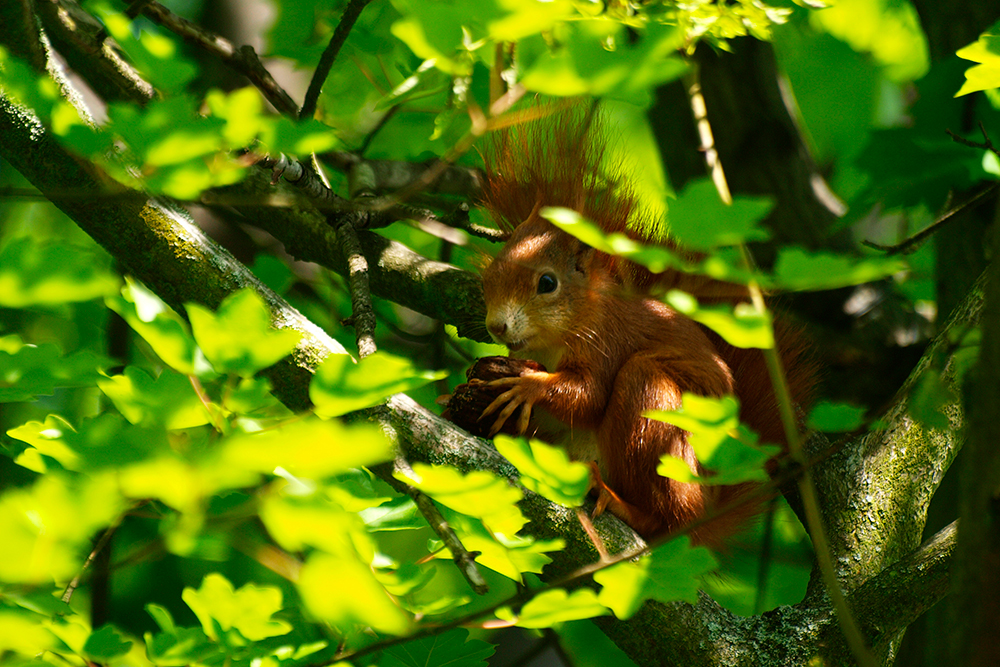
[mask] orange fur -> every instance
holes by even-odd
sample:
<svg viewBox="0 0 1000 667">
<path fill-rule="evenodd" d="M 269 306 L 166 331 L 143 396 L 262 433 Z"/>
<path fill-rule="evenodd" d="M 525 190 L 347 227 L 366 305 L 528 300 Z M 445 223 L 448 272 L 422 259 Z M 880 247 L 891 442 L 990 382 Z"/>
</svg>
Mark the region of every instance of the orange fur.
<svg viewBox="0 0 1000 667">
<path fill-rule="evenodd" d="M 496 381 L 509 388 L 484 414 L 498 413 L 496 428 L 518 411 L 522 432 L 531 423 L 544 438 L 566 447 L 575 458 L 596 463 L 595 485 L 602 490 L 600 502 L 647 538 L 672 531 L 750 491 L 751 486 L 716 487 L 681 483 L 655 473 L 661 456 L 668 453 L 687 461 L 693 472 L 704 473 L 682 429 L 641 416 L 646 410 L 679 408 L 682 391 L 715 397 L 735 393 L 741 402 L 741 420 L 762 435 L 762 441 L 784 443 L 785 439 L 762 352 L 731 347 L 714 334 L 651 296 L 669 286 L 686 290 L 705 300 L 734 302 L 747 298 L 744 287 L 675 272 L 658 274 L 592 249 L 538 216 L 541 206 L 562 206 L 576 210 L 608 232 L 620 232 L 645 240 L 657 237 L 621 169 L 605 164 L 606 146 L 598 116 L 575 109 L 543 122 L 500 132 L 489 154 L 483 205 L 510 237 L 483 275 L 488 327 L 493 337 L 510 348 L 512 356 L 535 359 L 548 370 Z M 796 400 L 806 401 L 812 382 L 797 336 L 784 323 L 775 327 L 779 345 L 791 350 L 785 359 Z M 750 507 L 701 526 L 693 535 L 696 541 L 716 545 L 754 511 Z"/>
</svg>

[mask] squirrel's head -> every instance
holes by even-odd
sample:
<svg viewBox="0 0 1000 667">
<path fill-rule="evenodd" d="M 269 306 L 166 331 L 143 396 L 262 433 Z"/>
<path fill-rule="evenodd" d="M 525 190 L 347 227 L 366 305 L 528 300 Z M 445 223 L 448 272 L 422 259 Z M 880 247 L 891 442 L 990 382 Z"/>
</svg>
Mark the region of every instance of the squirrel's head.
<svg viewBox="0 0 1000 667">
<path fill-rule="evenodd" d="M 486 323 L 488 331 L 495 341 L 506 346 L 514 353 L 530 353 L 560 346 L 579 321 L 592 286 L 595 253 L 594 249 L 536 216 L 517 227 L 504 247 L 483 273 L 484 292 L 487 309 Z"/>
</svg>

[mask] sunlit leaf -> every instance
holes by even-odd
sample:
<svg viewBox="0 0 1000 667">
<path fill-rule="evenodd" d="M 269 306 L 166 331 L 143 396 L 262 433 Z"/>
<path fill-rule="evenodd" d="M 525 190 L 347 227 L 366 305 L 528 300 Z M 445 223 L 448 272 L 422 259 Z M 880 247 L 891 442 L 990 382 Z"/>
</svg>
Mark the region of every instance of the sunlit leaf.
<svg viewBox="0 0 1000 667">
<path fill-rule="evenodd" d="M 611 609 L 619 619 L 629 619 L 646 599 L 655 599 L 662 602 L 683 601 L 695 603 L 702 576 L 717 568 L 717 563 L 709 550 L 704 547 L 691 547 L 687 536 L 670 541 L 653 550 L 652 554 L 644 556 L 636 561 L 625 561 L 596 573 L 593 579 L 603 587 L 598 597 L 598 601 Z"/>
<path fill-rule="evenodd" d="M 217 372 L 249 376 L 272 365 L 292 352 L 302 336 L 301 332 L 287 329 L 277 330 L 271 324 L 269 311 L 261 298 L 249 287 L 229 295 L 220 305 L 217 312 L 213 313 L 202 306 L 192 303 L 186 305 L 195 339 Z"/>
<path fill-rule="evenodd" d="M 285 494 L 268 496 L 261 507 L 260 514 L 261 519 L 271 535 L 282 547 L 291 552 L 303 551 L 308 547 L 314 547 L 341 557 L 361 558 L 367 561 L 374 557 L 374 547 L 357 515 L 345 511 L 340 507 L 315 495 L 304 494 L 300 497 Z"/>
<path fill-rule="evenodd" d="M 130 327 L 146 341 L 161 360 L 179 373 L 204 377 L 214 374 L 190 333 L 186 322 L 154 294 L 139 283 L 127 278 L 120 297 L 116 295 L 106 298 L 106 304 L 126 320 Z"/>
<path fill-rule="evenodd" d="M 405 634 L 411 626 L 411 619 L 398 607 L 373 575 L 370 567 L 355 558 L 338 557 L 323 553 L 314 553 L 308 557 L 299 574 L 297 586 L 304 603 L 311 613 L 344 632 L 356 625 L 367 626 L 377 631 L 395 635 Z"/>
<path fill-rule="evenodd" d="M 294 475 L 318 479 L 344 472 L 361 466 L 371 465 L 392 458 L 393 445 L 377 427 L 367 424 L 345 425 L 337 421 L 309 418 L 289 421 L 261 432 L 234 435 L 222 444 L 222 459 L 230 465 L 270 474 L 279 466 Z"/>
<path fill-rule="evenodd" d="M 405 496 L 362 511 L 359 514 L 368 529 L 372 532 L 402 530 L 413 530 L 425 527 L 426 522 L 411 498 Z"/>
<path fill-rule="evenodd" d="M 482 519 L 492 532 L 512 537 L 527 523 L 516 503 L 522 499 L 522 492 L 502 478 L 488 471 L 474 470 L 464 475 L 457 470 L 447 466 L 433 466 L 414 462 L 412 466 L 412 474 L 394 473 L 397 478 L 425 493 L 443 505 L 461 513 Z"/>
<path fill-rule="evenodd" d="M 33 658 L 51 648 L 57 643 L 56 639 L 46 627 L 45 617 L 39 615 L 5 610 L 0 609 L 0 654 L 16 653 L 24 656 L 26 661 L 29 657 Z"/>
<path fill-rule="evenodd" d="M 657 469 L 658 474 L 683 482 L 719 485 L 733 484 L 746 481 L 766 481 L 768 477 L 764 465 L 781 449 L 774 445 L 760 445 L 756 435 L 738 422 L 738 404 L 732 396 L 718 399 L 685 393 L 682 398 L 682 409 L 677 411 L 651 411 L 645 416 L 669 423 L 689 432 L 688 441 L 694 450 L 700 463 L 709 471 L 708 475 L 697 476 L 683 459 L 664 454 Z"/>
<path fill-rule="evenodd" d="M 923 374 L 919 382 L 912 388 L 910 398 L 907 406 L 909 414 L 916 420 L 930 428 L 945 430 L 950 428 L 950 420 L 944 409 L 955 401 L 955 396 L 953 391 L 943 380 L 939 372 L 931 370 Z"/>
<path fill-rule="evenodd" d="M 774 347 L 774 337 L 770 313 L 768 311 L 760 312 L 750 303 L 741 302 L 733 306 L 722 305 L 700 306 L 696 298 L 678 290 L 672 290 L 665 296 L 665 301 L 677 311 L 708 327 L 717 333 L 730 344 L 742 348 L 770 349 Z"/>
<path fill-rule="evenodd" d="M 119 287 L 120 279 L 107 268 L 107 260 L 93 250 L 52 241 L 40 243 L 28 236 L 10 240 L 0 248 L 0 307 L 23 308 L 33 306 L 50 306 L 99 298 L 112 294 Z"/>
<path fill-rule="evenodd" d="M 124 508 L 124 502 L 115 487 L 114 480 L 107 477 L 88 478 L 71 481 L 61 475 L 45 475 L 30 487 L 10 489 L 0 496 L 0 533 L 4 538 L 4 548 L 0 550 L 0 580 L 7 582 L 38 583 L 69 579 L 80 569 L 93 532 L 108 525 Z"/>
<path fill-rule="evenodd" d="M 97 385 L 114 403 L 120 412 L 133 424 L 160 425 L 169 430 L 189 428 L 209 423 L 209 413 L 199 399 L 188 378 L 169 369 L 165 369 L 158 378 L 153 378 L 143 370 L 129 365 L 122 374 L 98 380 Z"/>
<path fill-rule="evenodd" d="M 498 435 L 493 442 L 500 453 L 512 463 L 522 474 L 520 481 L 523 486 L 554 502 L 573 508 L 581 504 L 586 495 L 590 485 L 590 473 L 588 467 L 580 463 L 570 461 L 564 449 L 551 446 L 537 440 L 528 441 L 524 439 Z"/>
<path fill-rule="evenodd" d="M 469 631 L 461 628 L 434 636 L 407 642 L 401 645 L 387 648 L 385 656 L 380 662 L 380 667 L 427 667 L 431 665 L 439 665 L 449 667 L 486 667 L 488 658 L 493 655 L 496 646 L 477 639 L 469 639 Z"/>
<path fill-rule="evenodd" d="M 330 355 L 319 366 L 310 385 L 310 398 L 314 404 L 316 413 L 325 417 L 339 416 L 358 409 L 375 405 L 393 394 L 407 391 L 424 385 L 447 376 L 446 372 L 420 371 L 409 360 L 382 352 L 377 352 L 356 363 L 347 355 Z"/>
<path fill-rule="evenodd" d="M 527 603 L 514 618 L 516 625 L 527 628 L 548 628 L 562 622 L 602 616 L 608 614 L 608 608 L 598 600 L 597 594 L 589 588 L 580 588 L 570 593 L 563 589 L 555 589 L 542 592 Z M 498 610 L 498 616 L 502 618 L 509 615 L 509 610 Z"/>
<path fill-rule="evenodd" d="M 235 590 L 230 582 L 221 574 L 211 573 L 204 578 L 199 589 L 185 588 L 182 595 L 184 601 L 198 617 L 206 634 L 217 639 L 216 627 L 226 631 L 234 628 L 246 639 L 253 641 L 286 634 L 293 628 L 285 621 L 271 619 L 272 615 L 282 609 L 282 591 L 276 587 L 247 584 Z"/>
</svg>

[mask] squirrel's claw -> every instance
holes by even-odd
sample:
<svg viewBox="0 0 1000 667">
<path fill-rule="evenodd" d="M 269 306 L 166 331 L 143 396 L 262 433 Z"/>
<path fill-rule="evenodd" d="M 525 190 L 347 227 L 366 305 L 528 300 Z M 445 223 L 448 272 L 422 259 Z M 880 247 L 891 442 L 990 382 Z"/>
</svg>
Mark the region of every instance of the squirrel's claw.
<svg viewBox="0 0 1000 667">
<path fill-rule="evenodd" d="M 533 405 L 539 400 L 537 387 L 527 378 L 531 376 L 501 378 L 487 383 L 494 386 L 512 386 L 500 395 L 484 409 L 480 418 L 485 418 L 499 409 L 500 410 L 488 436 L 492 437 L 501 430 L 509 417 L 520 407 L 521 411 L 516 426 L 516 435 L 523 435 L 528 429 Z"/>
</svg>

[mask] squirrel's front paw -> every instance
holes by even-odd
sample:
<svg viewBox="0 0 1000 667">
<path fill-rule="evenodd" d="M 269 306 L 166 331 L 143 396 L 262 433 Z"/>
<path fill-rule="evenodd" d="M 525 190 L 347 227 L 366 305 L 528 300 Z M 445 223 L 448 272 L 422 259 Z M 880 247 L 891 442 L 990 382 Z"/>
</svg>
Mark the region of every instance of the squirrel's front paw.
<svg viewBox="0 0 1000 667">
<path fill-rule="evenodd" d="M 489 382 L 489 386 L 509 386 L 510 388 L 495 399 L 483 412 L 480 419 L 500 410 L 489 434 L 490 438 L 500 431 L 508 418 L 520 407 L 521 411 L 517 423 L 516 433 L 521 436 L 527 431 L 533 406 L 544 398 L 546 391 L 546 380 L 551 374 L 544 372 L 533 372 L 529 371 L 518 377 L 510 377 L 497 379 Z"/>
</svg>

